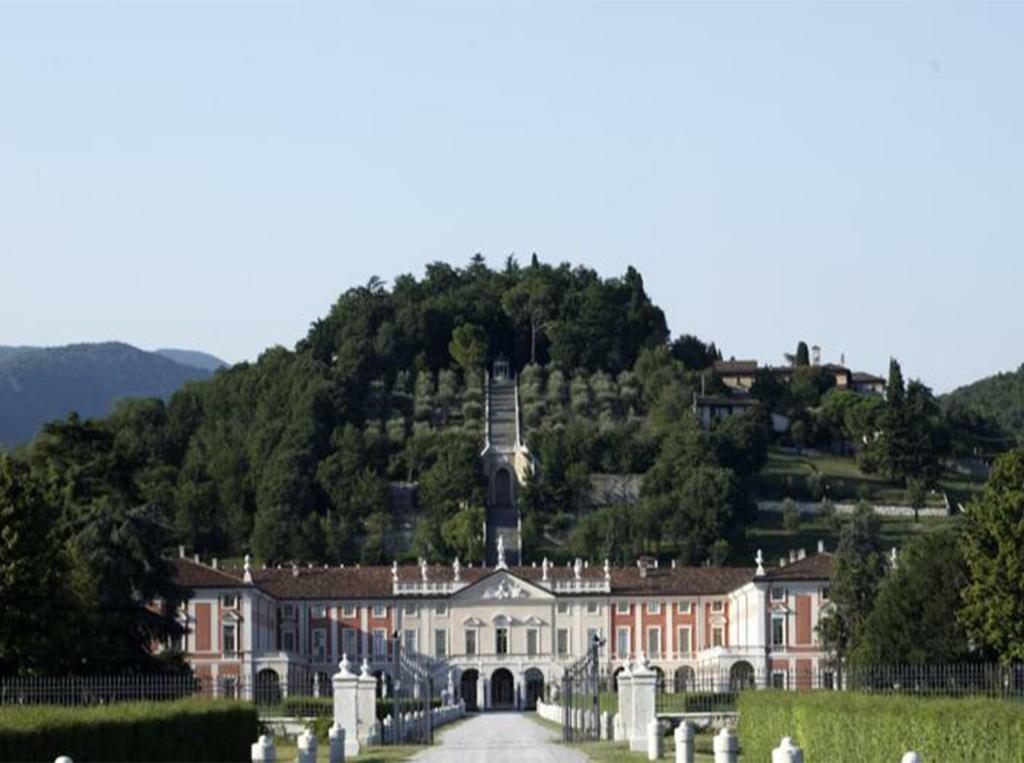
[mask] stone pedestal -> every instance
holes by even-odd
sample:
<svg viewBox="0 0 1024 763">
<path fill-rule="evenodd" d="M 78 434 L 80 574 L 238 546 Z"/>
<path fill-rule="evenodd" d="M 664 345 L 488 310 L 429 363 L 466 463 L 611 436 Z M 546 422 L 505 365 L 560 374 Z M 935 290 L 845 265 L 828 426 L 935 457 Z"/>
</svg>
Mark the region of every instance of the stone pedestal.
<svg viewBox="0 0 1024 763">
<path fill-rule="evenodd" d="M 772 759 L 771 763 L 803 763 L 804 760 L 803 753 L 800 747 L 795 745 L 790 737 L 784 737 L 781 741 L 780 745 L 772 751 Z"/>
<path fill-rule="evenodd" d="M 261 735 L 257 741 L 251 745 L 251 760 L 255 763 L 275 763 L 276 759 L 276 751 L 274 746 L 272 737 L 267 735 Z"/>
<path fill-rule="evenodd" d="M 631 683 L 631 717 L 627 726 L 627 731 L 631 750 L 635 752 L 645 752 L 647 748 L 647 740 L 648 724 L 656 718 L 655 702 L 657 674 L 642 662 L 633 668 Z"/>
<path fill-rule="evenodd" d="M 317 751 L 317 739 L 308 729 L 297 737 L 297 763 L 316 763 Z"/>
<path fill-rule="evenodd" d="M 377 679 L 370 673 L 368 661 L 364 659 L 358 681 L 358 689 L 357 730 L 358 740 L 361 745 L 370 745 L 376 721 L 376 697 Z"/>
<path fill-rule="evenodd" d="M 339 672 L 332 677 L 333 690 L 334 724 L 344 730 L 344 750 L 346 757 L 354 757 L 360 753 L 360 743 L 358 737 L 359 711 L 359 678 L 351 669 L 347 656 L 343 656 L 343 659 L 339 665 Z"/>
<path fill-rule="evenodd" d="M 723 728 L 714 738 L 713 743 L 714 763 L 737 763 L 738 755 L 738 740 L 735 734 L 728 728 Z"/>
<path fill-rule="evenodd" d="M 618 717 L 621 722 L 622 728 L 621 740 L 629 742 L 632 725 L 632 672 L 630 664 L 626 664 L 620 672 L 617 679 L 618 709 Z"/>
<path fill-rule="evenodd" d="M 345 732 L 343 728 L 333 725 L 329 731 L 329 744 L 328 763 L 345 763 Z"/>
<path fill-rule="evenodd" d="M 661 723 L 655 718 L 648 723 L 647 728 L 647 756 L 649 761 L 656 761 L 662 756 L 663 748 L 663 728 Z"/>
<path fill-rule="evenodd" d="M 693 724 L 688 721 L 683 721 L 677 727 L 674 733 L 675 749 L 675 763 L 694 763 L 695 749 L 695 729 Z"/>
</svg>

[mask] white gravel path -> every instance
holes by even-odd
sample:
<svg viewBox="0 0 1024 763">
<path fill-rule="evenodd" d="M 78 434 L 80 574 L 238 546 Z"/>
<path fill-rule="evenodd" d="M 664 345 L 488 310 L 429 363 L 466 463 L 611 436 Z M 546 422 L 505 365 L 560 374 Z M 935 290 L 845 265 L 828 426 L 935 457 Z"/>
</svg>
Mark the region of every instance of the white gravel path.
<svg viewBox="0 0 1024 763">
<path fill-rule="evenodd" d="M 410 760 L 431 763 L 447 763 L 453 761 L 457 763 L 586 763 L 587 757 L 577 750 L 559 744 L 556 733 L 520 713 L 510 712 L 493 712 L 479 714 L 447 730 L 441 729 L 442 739 L 440 744 L 417 754 Z"/>
</svg>

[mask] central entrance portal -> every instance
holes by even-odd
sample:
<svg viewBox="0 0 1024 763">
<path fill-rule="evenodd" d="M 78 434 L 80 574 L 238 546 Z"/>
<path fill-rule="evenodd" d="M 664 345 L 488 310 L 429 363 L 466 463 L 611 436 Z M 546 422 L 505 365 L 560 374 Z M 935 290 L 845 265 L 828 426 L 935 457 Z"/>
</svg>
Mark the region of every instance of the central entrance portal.
<svg viewBox="0 0 1024 763">
<path fill-rule="evenodd" d="M 516 709 L 514 680 L 510 671 L 501 667 L 493 673 L 491 680 L 491 708 L 498 710 L 505 710 Z"/>
</svg>

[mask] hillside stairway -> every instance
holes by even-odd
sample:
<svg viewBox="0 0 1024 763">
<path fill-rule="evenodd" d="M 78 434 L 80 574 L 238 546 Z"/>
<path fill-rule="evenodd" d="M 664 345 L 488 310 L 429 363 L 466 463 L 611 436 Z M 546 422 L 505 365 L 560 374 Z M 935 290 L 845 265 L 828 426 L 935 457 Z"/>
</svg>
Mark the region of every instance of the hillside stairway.
<svg viewBox="0 0 1024 763">
<path fill-rule="evenodd" d="M 516 393 L 516 380 L 503 376 L 489 378 L 487 390 L 488 405 L 487 448 L 488 457 L 507 465 L 511 473 L 515 474 L 514 455 L 520 445 L 517 418 Z M 506 502 L 501 504 L 489 499 L 487 503 L 486 546 L 488 564 L 496 563 L 498 538 L 502 538 L 507 565 L 518 565 L 520 561 L 519 517 L 513 502 Z"/>
</svg>

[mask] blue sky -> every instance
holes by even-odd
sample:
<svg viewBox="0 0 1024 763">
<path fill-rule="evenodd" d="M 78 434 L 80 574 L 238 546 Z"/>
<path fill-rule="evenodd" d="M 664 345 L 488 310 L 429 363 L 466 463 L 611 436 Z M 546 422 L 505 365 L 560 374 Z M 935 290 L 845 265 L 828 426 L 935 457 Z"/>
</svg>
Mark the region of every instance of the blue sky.
<svg viewBox="0 0 1024 763">
<path fill-rule="evenodd" d="M 636 265 L 675 333 L 697 333 L 733 355 L 776 362 L 802 338 L 858 369 L 884 371 L 890 354 L 939 391 L 1022 363 L 1024 265 L 1024 3 L 533 3 L 391 4 L 6 2 L 0 3 L 0 344 L 48 344 L 117 338 L 148 348 L 185 345 L 241 361 L 276 343 L 291 346 L 344 289 L 376 274 L 388 279 L 437 259 L 462 263 L 479 250 L 496 266 L 509 254 L 588 263 L 609 276 Z"/>
</svg>

